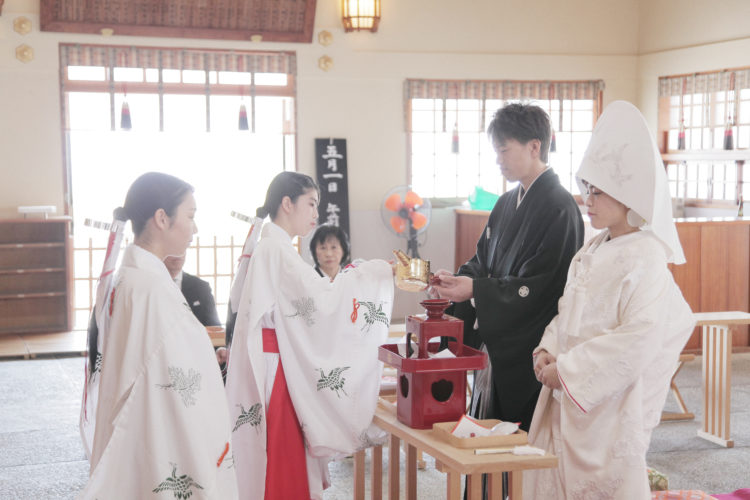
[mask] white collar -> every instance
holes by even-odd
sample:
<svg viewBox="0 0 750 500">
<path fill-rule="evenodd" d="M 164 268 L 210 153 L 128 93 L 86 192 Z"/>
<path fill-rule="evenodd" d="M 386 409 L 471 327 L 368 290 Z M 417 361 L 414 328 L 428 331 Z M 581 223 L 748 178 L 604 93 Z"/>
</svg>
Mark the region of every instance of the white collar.
<svg viewBox="0 0 750 500">
<path fill-rule="evenodd" d="M 129 265 L 129 266 L 150 271 L 156 274 L 162 278 L 166 278 L 173 281 L 163 261 L 158 258 L 155 254 L 132 242 L 126 249 L 123 258 L 123 265 Z"/>
<path fill-rule="evenodd" d="M 265 238 L 266 237 L 278 238 L 283 239 L 289 242 L 289 244 L 292 244 L 292 237 L 282 228 L 278 225 L 271 221 L 270 221 L 264 225 L 262 229 L 261 237 Z"/>
</svg>

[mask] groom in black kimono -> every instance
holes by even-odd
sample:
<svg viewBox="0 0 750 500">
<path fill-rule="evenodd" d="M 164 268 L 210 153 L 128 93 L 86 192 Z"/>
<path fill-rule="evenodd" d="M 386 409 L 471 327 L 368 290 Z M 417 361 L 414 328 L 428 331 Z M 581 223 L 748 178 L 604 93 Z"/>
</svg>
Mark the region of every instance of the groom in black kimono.
<svg viewBox="0 0 750 500">
<path fill-rule="evenodd" d="M 478 242 L 475 256 L 459 268 L 457 275 L 442 269 L 435 274 L 441 281 L 432 287 L 441 297 L 452 300 L 455 304 L 452 314 L 464 321 L 464 344 L 488 351 L 490 361 L 488 370 L 476 371 L 471 416 L 521 423 L 521 428 L 528 431 L 541 386 L 533 371 L 532 351 L 538 344 L 546 326 L 557 313 L 557 303 L 563 292 L 570 260 L 583 244 L 584 227 L 580 211 L 573 197 L 560 183 L 557 175 L 547 166 L 551 129 L 547 113 L 537 106 L 513 103 L 496 111 L 488 130 L 502 175 L 510 182 L 519 181 L 519 186 L 501 196 L 491 212 L 488 223 Z"/>
</svg>

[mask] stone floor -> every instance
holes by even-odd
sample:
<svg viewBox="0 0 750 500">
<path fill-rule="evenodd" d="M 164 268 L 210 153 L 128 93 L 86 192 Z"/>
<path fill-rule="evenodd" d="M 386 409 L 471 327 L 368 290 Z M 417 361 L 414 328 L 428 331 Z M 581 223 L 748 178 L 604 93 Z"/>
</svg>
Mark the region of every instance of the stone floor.
<svg viewBox="0 0 750 500">
<path fill-rule="evenodd" d="M 653 434 L 647 459 L 650 466 L 668 475 L 671 489 L 700 489 L 709 493 L 730 493 L 741 488 L 750 488 L 750 353 L 737 353 L 732 356 L 731 434 L 735 448 L 727 449 L 696 436 L 703 416 L 701 378 L 701 356 L 697 357 L 682 368 L 677 378 L 678 386 L 689 410 L 697 415 L 695 421 L 665 422 L 656 428 Z M 670 395 L 665 410 L 678 411 L 677 405 Z"/>
<path fill-rule="evenodd" d="M 84 487 L 89 469 L 79 442 L 78 419 L 83 376 L 83 357 L 54 357 L 34 360 L 9 360 L 0 362 L 0 494 L 0 499 L 72 499 Z M 669 475 L 671 488 L 700 489 L 710 493 L 727 493 L 750 485 L 750 354 L 734 354 L 733 359 L 732 423 L 731 428 L 736 447 L 725 449 L 697 437 L 696 433 L 701 418 L 700 357 L 687 364 L 678 376 L 678 384 L 690 410 L 696 413 L 696 421 L 663 423 L 655 430 L 648 458 L 649 465 Z M 325 494 L 325 500 L 352 499 L 352 459 L 345 459 L 329 464 L 333 485 Z M 419 499 L 445 498 L 445 478 L 434 469 L 434 460 L 426 456 L 426 469 L 418 472 Z M 671 397 L 666 408 L 677 409 Z M 366 486 L 369 492 L 369 475 Z"/>
</svg>

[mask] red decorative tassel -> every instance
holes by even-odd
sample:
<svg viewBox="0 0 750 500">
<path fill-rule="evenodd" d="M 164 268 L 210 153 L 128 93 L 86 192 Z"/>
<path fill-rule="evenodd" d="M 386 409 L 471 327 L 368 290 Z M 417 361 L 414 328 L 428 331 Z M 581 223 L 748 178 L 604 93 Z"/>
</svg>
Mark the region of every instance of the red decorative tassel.
<svg viewBox="0 0 750 500">
<path fill-rule="evenodd" d="M 678 134 L 678 140 L 677 149 L 680 150 L 685 150 L 686 145 L 685 142 L 685 135 L 684 120 L 682 120 Z"/>
<path fill-rule="evenodd" d="M 239 121 L 238 126 L 239 130 L 249 130 L 248 120 L 246 107 L 243 102 L 240 107 L 239 114 Z"/>
<path fill-rule="evenodd" d="M 553 129 L 550 143 L 550 147 L 549 151 L 554 153 L 555 151 L 556 153 L 556 137 L 555 132 Z"/>
<path fill-rule="evenodd" d="M 454 155 L 459 153 L 459 137 L 457 123 L 454 126 L 451 145 L 451 151 Z"/>
<path fill-rule="evenodd" d="M 132 126 L 131 121 L 131 117 L 130 113 L 129 106 L 126 100 L 124 100 L 122 105 L 120 126 L 121 130 L 131 130 Z"/>
<path fill-rule="evenodd" d="M 731 119 L 729 119 L 726 126 L 725 130 L 724 139 L 724 150 L 734 150 L 733 139 L 733 125 Z"/>
</svg>

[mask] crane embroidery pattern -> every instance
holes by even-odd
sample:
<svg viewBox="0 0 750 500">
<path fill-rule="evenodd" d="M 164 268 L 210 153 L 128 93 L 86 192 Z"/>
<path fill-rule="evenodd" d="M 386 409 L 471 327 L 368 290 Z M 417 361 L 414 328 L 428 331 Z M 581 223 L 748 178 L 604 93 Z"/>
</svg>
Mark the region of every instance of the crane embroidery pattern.
<svg viewBox="0 0 750 500">
<path fill-rule="evenodd" d="M 97 351 L 96 353 L 94 365 L 90 367 L 90 381 L 94 381 L 97 375 L 101 373 L 102 361 L 102 357 L 101 353 Z"/>
<path fill-rule="evenodd" d="M 190 368 L 186 376 L 181 368 L 169 366 L 168 371 L 170 380 L 170 384 L 163 385 L 161 384 L 155 384 L 159 387 L 165 389 L 174 389 L 180 396 L 185 407 L 191 406 L 195 404 L 195 394 L 200 390 L 201 374 Z"/>
<path fill-rule="evenodd" d="M 333 368 L 327 376 L 323 369 L 319 368 L 321 377 L 317 382 L 317 390 L 319 391 L 323 389 L 329 389 L 335 392 L 340 399 L 339 391 L 343 392 L 345 395 L 349 396 L 344 389 L 345 378 L 340 375 L 350 367 L 341 367 Z"/>
<path fill-rule="evenodd" d="M 245 410 L 243 405 L 240 404 L 241 412 L 237 419 L 234 427 L 232 432 L 236 431 L 239 427 L 243 425 L 248 423 L 258 431 L 257 427 L 261 422 L 262 418 L 261 409 L 261 403 L 256 403 L 247 410 Z"/>
<path fill-rule="evenodd" d="M 311 326 L 315 324 L 315 320 L 312 316 L 317 310 L 315 307 L 314 301 L 312 297 L 304 297 L 298 300 L 292 300 L 291 302 L 297 313 L 291 315 L 287 315 L 288 318 L 300 316 L 305 322 L 307 326 Z"/>
<path fill-rule="evenodd" d="M 186 474 L 177 477 L 176 474 L 177 465 L 171 462 L 172 468 L 172 474 L 163 481 L 155 488 L 151 491 L 157 493 L 168 490 L 173 492 L 174 498 L 182 500 L 190 498 L 193 494 L 192 487 L 196 487 L 198 489 L 203 489 L 203 487 L 198 484 L 192 478 Z"/>
<path fill-rule="evenodd" d="M 374 302 L 362 301 L 358 301 L 358 304 L 364 305 L 366 308 L 364 315 L 365 323 L 361 330 L 368 332 L 374 323 L 379 322 L 383 324 L 387 327 L 389 326 L 389 321 L 384 311 L 382 310 L 383 304 L 382 302 L 376 305 Z"/>
</svg>

